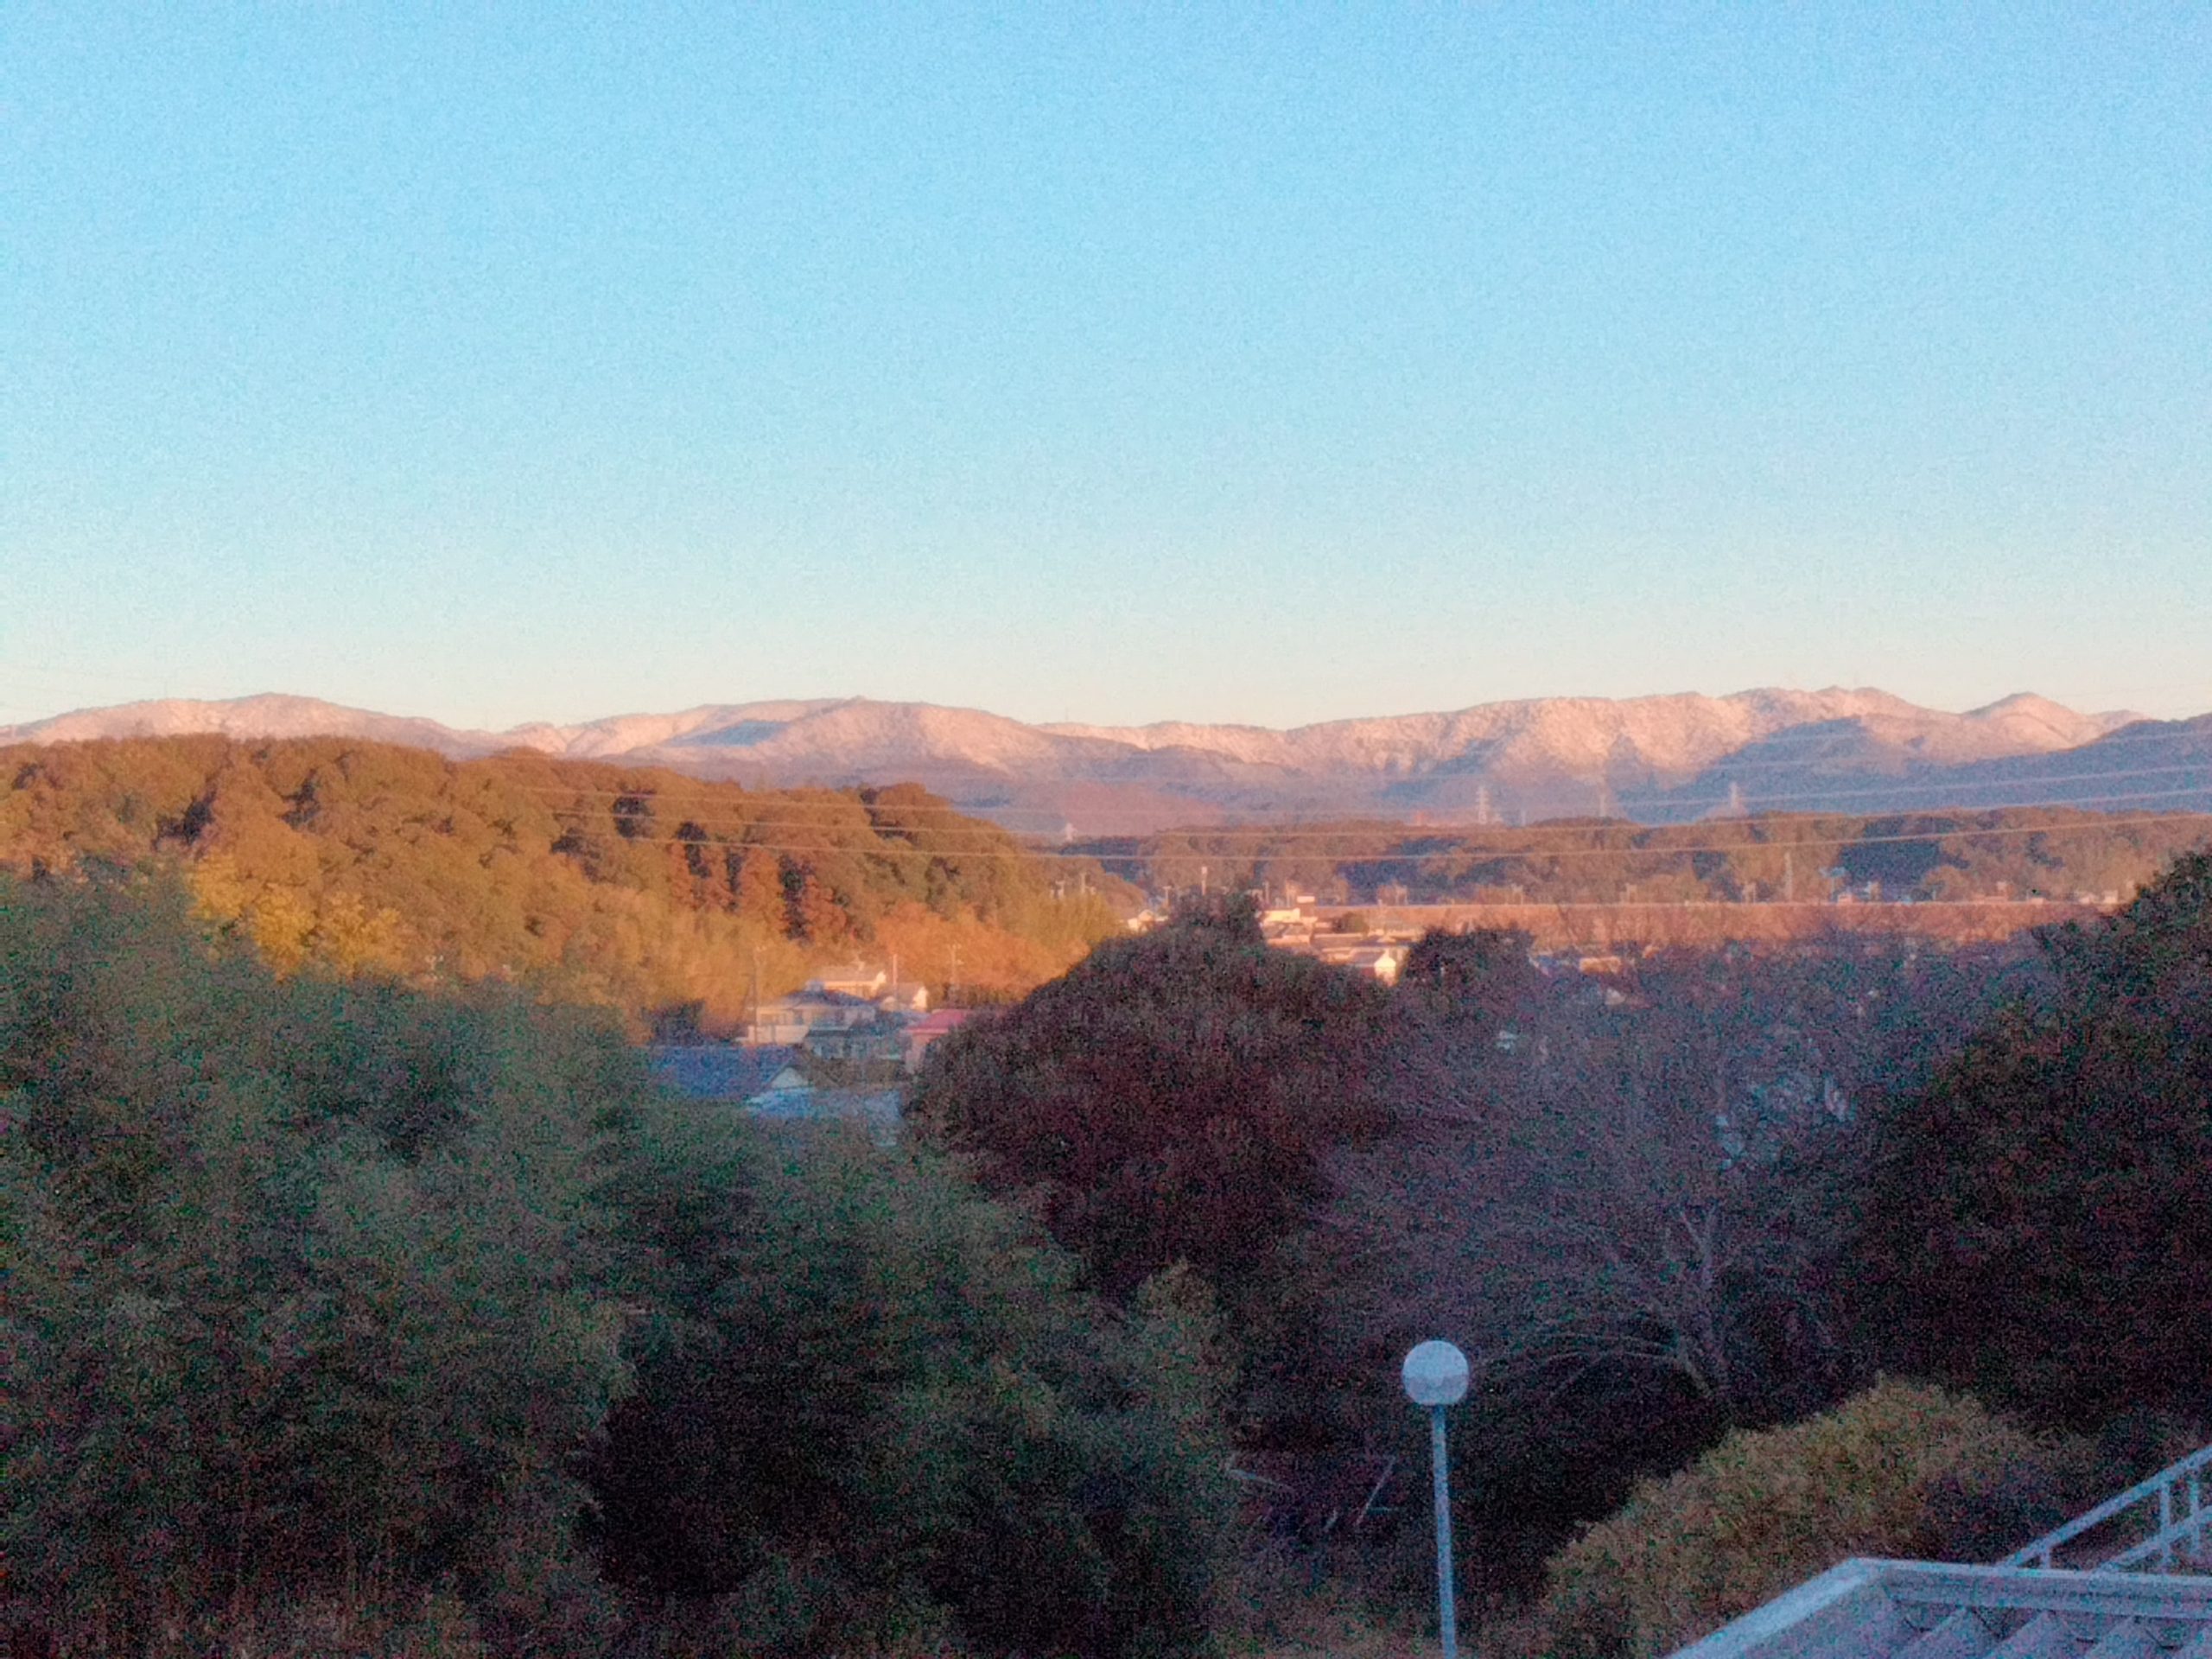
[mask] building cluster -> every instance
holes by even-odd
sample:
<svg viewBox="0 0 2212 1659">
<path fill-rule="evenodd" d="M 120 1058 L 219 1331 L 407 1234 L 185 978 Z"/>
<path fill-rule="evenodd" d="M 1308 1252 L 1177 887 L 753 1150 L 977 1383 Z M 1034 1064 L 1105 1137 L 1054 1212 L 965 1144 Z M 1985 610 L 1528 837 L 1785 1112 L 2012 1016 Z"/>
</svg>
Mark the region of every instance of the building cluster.
<svg viewBox="0 0 2212 1659">
<path fill-rule="evenodd" d="M 880 967 L 855 963 L 809 980 L 799 992 L 758 1002 L 740 1040 L 748 1046 L 802 1046 L 817 1058 L 842 1061 L 905 1061 L 910 1068 L 918 1063 L 918 1051 L 908 1058 L 911 1035 L 931 1017 L 929 991 L 919 982 L 904 982 Z"/>
<path fill-rule="evenodd" d="M 664 1084 L 696 1098 L 728 1103 L 768 1119 L 850 1119 L 886 1135 L 896 1131 L 905 1081 L 917 1072 L 930 1046 L 971 1016 L 971 1009 L 931 1009 L 926 988 L 880 967 L 856 963 L 812 978 L 797 993 L 759 1001 L 738 1039 L 728 1043 L 658 1046 L 651 1052 L 655 1071 Z"/>
<path fill-rule="evenodd" d="M 1284 906 L 1262 910 L 1259 918 L 1262 938 L 1276 947 L 1340 966 L 1386 984 L 1395 984 L 1415 936 L 1412 931 L 1379 928 L 1361 920 L 1354 912 L 1324 918 L 1317 912 L 1313 894 L 1291 894 Z"/>
</svg>

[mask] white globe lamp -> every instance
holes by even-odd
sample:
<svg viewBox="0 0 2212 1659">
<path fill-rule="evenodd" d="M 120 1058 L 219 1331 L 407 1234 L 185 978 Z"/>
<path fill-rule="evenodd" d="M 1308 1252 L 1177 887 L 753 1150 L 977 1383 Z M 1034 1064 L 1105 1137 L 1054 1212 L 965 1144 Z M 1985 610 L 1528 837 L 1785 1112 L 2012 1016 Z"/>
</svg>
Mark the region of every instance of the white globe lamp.
<svg viewBox="0 0 2212 1659">
<path fill-rule="evenodd" d="M 1418 1344 L 1406 1355 L 1401 1371 L 1406 1394 L 1417 1405 L 1434 1408 L 1457 1404 L 1465 1396 L 1470 1376 L 1469 1363 L 1464 1353 L 1455 1345 L 1444 1340 L 1429 1340 Z"/>
<path fill-rule="evenodd" d="M 1465 1353 L 1448 1341 L 1434 1339 L 1420 1343 L 1407 1354 L 1402 1364 L 1402 1382 L 1410 1401 L 1429 1411 L 1431 1416 L 1433 1478 L 1436 1529 L 1440 1635 L 1443 1659 L 1458 1659 L 1445 1409 L 1464 1400 L 1469 1385 L 1470 1366 Z"/>
</svg>

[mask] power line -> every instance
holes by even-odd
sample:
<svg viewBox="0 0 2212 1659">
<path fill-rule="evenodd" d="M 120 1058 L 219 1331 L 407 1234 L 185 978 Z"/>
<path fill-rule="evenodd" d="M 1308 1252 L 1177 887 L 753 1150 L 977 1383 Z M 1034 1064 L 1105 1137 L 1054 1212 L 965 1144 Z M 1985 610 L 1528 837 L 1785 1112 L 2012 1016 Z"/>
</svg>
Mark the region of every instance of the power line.
<svg viewBox="0 0 2212 1659">
<path fill-rule="evenodd" d="M 2082 803 L 1922 809 L 1925 813 L 1988 814 L 2037 809 L 2076 810 L 2083 818 L 2023 825 L 1962 825 L 1880 837 L 1846 834 L 1793 841 L 1746 838 L 1712 846 L 1683 847 L 1650 839 L 1698 829 L 1689 824 L 1641 824 L 1625 822 L 1541 823 L 1508 831 L 1498 826 L 1413 826 L 1379 821 L 1325 828 L 1225 827 L 1162 831 L 1146 836 L 1090 838 L 1133 842 L 1128 851 L 1090 849 L 1071 851 L 1005 846 L 1014 832 L 950 807 L 896 804 L 892 810 L 953 820 L 946 828 L 916 827 L 937 838 L 969 832 L 983 844 L 926 847 L 893 845 L 902 825 L 872 821 L 870 805 L 856 801 L 833 817 L 810 821 L 801 810 L 817 803 L 772 804 L 766 813 L 748 818 L 708 818 L 679 810 L 683 798 L 644 789 L 604 790 L 515 785 L 486 779 L 493 800 L 463 803 L 496 822 L 498 791 L 513 789 L 616 801 L 636 798 L 696 828 L 789 833 L 818 828 L 823 840 L 797 842 L 701 836 L 646 836 L 624 831 L 620 815 L 609 813 L 616 835 L 631 844 L 712 846 L 745 851 L 923 857 L 952 862 L 981 859 L 1124 861 L 1244 855 L 1256 859 L 1300 855 L 1284 842 L 1321 842 L 1339 844 L 1309 849 L 1304 855 L 1339 864 L 1397 863 L 1554 856 L 1664 856 L 1699 852 L 1738 853 L 1802 845 L 1834 846 L 2113 829 L 2125 825 L 2188 820 L 2203 814 L 2181 813 L 2120 821 L 2098 813 L 2098 806 L 2196 797 L 2197 787 L 2119 792 Z M 1411 842 L 1448 837 L 1459 844 L 1448 849 L 1358 851 L 1356 844 L 1382 837 Z M 1550 849 L 1519 844 L 1530 836 L 1623 838 L 1624 844 L 1587 848 Z M 838 830 L 863 831 L 879 840 L 867 845 L 836 844 Z M 2160 767 L 2101 775 L 2107 779 L 2161 775 L 2193 767 Z M 550 804 L 543 809 L 558 825 L 564 814 Z M 1778 815 L 1784 818 L 1822 816 L 1802 812 Z M 1861 819 L 1899 813 L 1850 814 Z M 1512 837 L 1506 845 L 1491 844 L 1502 834 Z M 1161 845 L 1170 836 L 1188 845 Z"/>
<path fill-rule="evenodd" d="M 762 817 L 788 818 L 817 810 L 829 815 L 823 822 L 849 823 L 855 815 L 910 816 L 950 820 L 1008 836 L 1017 833 L 975 810 L 933 798 L 928 804 L 904 801 L 867 803 L 858 798 L 857 790 L 894 788 L 899 785 L 753 786 L 727 779 L 688 779 L 676 786 L 641 785 L 628 789 L 607 789 L 487 779 L 488 786 L 534 794 L 620 800 L 639 798 L 652 804 L 690 798 L 683 791 L 695 788 L 703 791 L 734 791 L 765 802 Z M 801 789 L 840 796 L 850 805 L 789 798 Z M 1031 810 L 1027 815 L 1065 824 L 1065 815 L 1043 808 Z M 612 769 L 615 763 L 602 761 L 574 761 L 547 756 L 553 764 L 583 765 Z"/>
<path fill-rule="evenodd" d="M 1382 832 L 1415 836 L 1498 830 L 1501 826 L 1479 823 L 1416 825 L 1389 820 L 1349 819 L 1338 824 L 1317 825 L 1312 821 L 1279 827 L 1264 824 L 1181 827 L 1128 836 L 1103 835 L 1079 837 L 1084 840 L 1155 840 L 1163 836 L 1185 836 L 1213 843 L 1240 839 L 1262 843 L 1296 839 L 1330 839 Z M 2005 787 L 2073 782 L 2099 783 L 2203 772 L 2207 776 L 2206 791 L 2212 792 L 2212 762 L 2113 770 L 2088 774 L 2057 772 L 2018 774 L 2000 780 Z M 1841 791 L 1823 790 L 1746 798 L 1754 816 L 1786 803 L 1890 797 L 1900 791 L 1929 791 L 1957 787 L 1953 782 L 1899 782 L 1881 788 Z M 673 791 L 660 794 L 644 787 L 630 790 L 567 789 L 558 785 L 508 785 L 529 792 L 622 800 L 634 798 L 658 806 L 683 799 Z M 948 805 L 918 806 L 899 804 L 891 810 L 952 820 L 1008 836 L 1015 833 L 973 810 Z M 1897 811 L 1984 812 L 2076 806 L 2077 803 L 2043 802 L 1973 804 L 1953 801 L 1921 808 L 1899 808 Z M 716 821 L 728 824 L 798 818 L 817 803 L 772 804 L 758 819 Z M 1525 825 L 1521 832 L 1573 835 L 1596 832 L 1596 824 L 1586 822 Z M 2129 791 L 2096 796 L 2095 800 L 2120 801 L 2197 793 L 2192 788 L 2165 791 Z M 878 809 L 855 799 L 850 810 L 827 808 L 836 814 L 819 822 L 842 824 Z M 1610 819 L 1645 831 L 1686 826 Z M 1897 816 L 1895 811 L 1878 810 L 1849 816 Z M 1812 815 L 1821 810 L 1812 807 L 1796 816 Z M 2094 805 L 2082 804 L 2077 810 L 2095 810 Z"/>
<path fill-rule="evenodd" d="M 2135 768 L 2090 774 L 2052 773 L 2005 779 L 2006 786 L 2056 783 L 2100 783 L 2142 778 L 2202 773 L 2204 784 L 2177 790 L 2108 792 L 2092 798 L 2094 801 L 2117 802 L 2203 794 L 2212 802 L 2212 762 L 2177 766 Z M 1976 804 L 1952 800 L 1918 806 L 1854 810 L 1803 806 L 1776 815 L 1792 817 L 1833 815 L 1866 817 L 1942 812 L 1970 813 L 2075 807 L 2086 812 L 2096 810 L 2093 804 L 2045 800 Z M 1955 784 L 1933 782 L 1853 791 L 1815 791 L 1745 798 L 1752 820 L 1793 802 L 1822 802 L 1869 798 L 1889 798 L 1900 790 L 1952 789 Z M 1258 840 L 1323 839 L 1361 830 L 1312 828 L 1271 830 L 1265 826 L 1226 826 L 1219 830 L 1196 828 L 1154 832 L 1154 836 L 1176 835 L 1211 840 L 1240 836 Z M 1497 828 L 1477 823 L 1389 826 L 1415 837 L 1424 835 L 1463 835 Z M 1597 820 L 1526 825 L 1526 833 L 1581 834 L 1601 833 Z M 1605 823 L 1631 825 L 1636 831 L 1681 829 L 1688 826 L 1614 818 Z"/>
<path fill-rule="evenodd" d="M 1457 861 L 1484 863 L 1527 858 L 1556 860 L 1580 857 L 1666 859 L 1707 854 L 1726 855 L 1798 849 L 1839 849 L 1955 840 L 1970 841 L 2019 836 L 2108 832 L 2114 830 L 2173 823 L 2202 823 L 2212 836 L 2212 813 L 2177 812 L 2136 817 L 1863 836 L 1841 835 L 1789 840 L 1684 846 L 1662 845 L 1542 849 L 1512 848 L 1316 856 L 1336 865 L 1398 864 Z M 843 852 L 858 856 L 942 858 L 946 855 L 915 847 L 824 848 L 820 845 L 724 842 L 705 837 L 625 836 L 632 846 L 696 846 L 737 850 L 803 854 Z M 1181 852 L 1104 855 L 1097 861 L 1112 863 L 1207 856 L 1208 849 Z M 957 857 L 1020 861 L 1050 865 L 1054 855 L 1023 850 L 969 852 Z"/>
<path fill-rule="evenodd" d="M 1286 842 L 1356 840 L 1387 836 L 1406 841 L 1458 839 L 1475 851 L 1502 833 L 1516 839 L 1530 836 L 1645 837 L 1688 831 L 1711 833 L 1716 823 L 1755 825 L 1831 816 L 1860 821 L 1896 817 L 1980 816 L 2025 810 L 2074 810 L 2099 823 L 2110 821 L 2099 811 L 2125 803 L 2212 795 L 2212 781 L 2205 786 L 2107 793 L 2085 802 L 2024 802 L 2001 805 L 1949 805 L 1881 810 L 1824 812 L 1813 809 L 1768 813 L 1764 802 L 1752 802 L 1752 817 L 1655 824 L 1621 819 L 1541 823 L 1503 830 L 1497 825 L 1452 824 L 1420 826 L 1380 822 L 1340 829 L 1270 830 L 1265 827 L 1180 830 L 1156 832 L 1147 836 L 1094 836 L 1089 842 L 1126 840 L 1140 843 L 1130 852 L 1090 852 L 1091 857 L 1117 858 L 1142 855 L 1197 856 L 1236 850 L 1226 843 L 1245 842 L 1243 849 L 1262 856 Z M 1927 833 L 1936 836 L 1995 833 L 1996 825 L 1985 830 L 1965 824 Z M 1747 837 L 1716 850 L 1741 850 L 1787 843 Z M 1166 836 L 1187 837 L 1190 846 L 1166 849 L 1155 844 Z M 1312 856 L 1327 856 L 1326 849 L 1315 849 Z M 1846 834 L 1832 839 L 1862 839 Z"/>
<path fill-rule="evenodd" d="M 1737 851 L 1798 843 L 1748 838 L 1711 848 L 1687 849 L 1649 843 L 1648 838 L 1695 830 L 1692 824 L 1639 824 L 1620 821 L 1542 823 L 1506 831 L 1497 826 L 1412 826 L 1384 821 L 1357 821 L 1329 827 L 1228 826 L 1166 830 L 1143 836 L 1090 838 L 1134 842 L 1128 852 L 1088 850 L 1073 855 L 1046 849 L 1006 848 L 1014 832 L 953 808 L 897 804 L 892 810 L 952 820 L 944 829 L 912 826 L 938 837 L 967 831 L 988 844 L 972 847 L 899 848 L 898 852 L 927 856 L 1118 859 L 1220 855 L 1243 849 L 1263 857 L 1286 842 L 1357 842 L 1383 836 L 1411 842 L 1444 837 L 1461 842 L 1458 849 L 1376 854 L 1371 858 L 1414 859 L 1514 855 L 1520 849 L 1486 844 L 1503 833 L 1515 843 L 1534 836 L 1579 838 L 1618 836 L 1646 844 L 1590 849 L 1593 852 Z M 460 803 L 493 817 L 499 791 L 512 789 L 617 802 L 633 798 L 661 810 L 657 813 L 697 827 L 788 832 L 818 828 L 825 837 L 844 830 L 895 838 L 905 825 L 874 821 L 870 804 L 855 800 L 849 809 L 830 809 L 828 804 L 771 802 L 762 815 L 740 818 L 704 817 L 680 810 L 685 798 L 645 789 L 609 790 L 517 785 L 486 779 L 489 800 Z M 1922 839 L 2113 827 L 2114 820 L 2097 814 L 2098 805 L 2193 797 L 2196 787 L 2116 792 L 2086 802 L 1923 809 L 1929 813 L 1988 814 L 2037 809 L 2080 811 L 2085 821 L 2024 826 L 1956 824 L 1904 837 Z M 641 836 L 621 830 L 621 815 L 608 813 L 618 835 L 632 842 L 727 845 L 756 850 L 868 853 L 887 850 L 882 845 L 841 848 L 827 842 L 792 842 Z M 2107 779 L 2164 775 L 2190 767 L 2158 767 L 2101 775 Z M 1869 842 L 1864 836 L 1839 835 L 1811 844 Z M 819 804 L 836 816 L 810 820 L 804 811 Z M 565 814 L 550 803 L 542 809 L 557 823 Z M 1339 847 L 1335 855 L 1357 857 L 1351 847 Z M 1186 847 L 1159 844 L 1168 837 L 1185 841 Z M 1899 816 L 1884 812 L 1847 815 L 1859 817 Z M 1804 812 L 1778 815 L 1785 818 L 1822 816 Z M 1320 847 L 1313 856 L 1332 856 L 1332 849 Z"/>
<path fill-rule="evenodd" d="M 2191 726 L 2204 716 L 2192 716 L 2179 720 L 2141 722 L 2165 727 L 2164 730 L 2136 731 L 2124 728 L 2075 743 L 1930 763 L 1956 767 L 1999 765 L 2009 760 L 2039 759 L 2058 754 L 2078 754 L 2092 749 L 2103 750 L 2143 742 L 2176 742 L 2206 736 L 2208 728 Z M 1834 745 L 1837 741 L 1837 734 L 1803 732 L 1783 728 L 1769 736 L 1747 738 L 1742 744 L 1698 764 L 1700 774 L 1720 769 L 1730 772 L 1783 769 L 1802 766 L 1797 760 L 1731 761 L 1729 756 L 1749 749 L 1767 750 L 1800 746 Z"/>
</svg>

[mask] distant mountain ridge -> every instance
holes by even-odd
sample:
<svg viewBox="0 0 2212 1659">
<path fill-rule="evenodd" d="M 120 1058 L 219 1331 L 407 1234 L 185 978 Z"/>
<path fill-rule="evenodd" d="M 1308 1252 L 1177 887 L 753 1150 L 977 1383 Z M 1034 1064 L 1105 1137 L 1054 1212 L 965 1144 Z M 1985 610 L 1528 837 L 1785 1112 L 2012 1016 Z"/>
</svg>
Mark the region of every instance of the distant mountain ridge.
<svg viewBox="0 0 2212 1659">
<path fill-rule="evenodd" d="M 213 732 L 241 739 L 350 735 L 468 756 L 522 747 L 563 757 L 660 766 L 759 785 L 919 782 L 960 806 L 1030 834 L 1114 834 L 1221 822 L 1355 817 L 1457 822 L 1603 815 L 1669 823 L 1745 810 L 1882 812 L 2039 804 L 2176 810 L 2212 808 L 2212 715 L 2162 722 L 2125 713 L 2084 714 L 2024 693 L 1961 714 L 1925 709 L 1878 690 L 1832 688 L 1610 698 L 1549 698 L 1491 703 L 1443 713 L 1338 720 L 1287 729 L 1168 721 L 1139 728 L 1025 723 L 979 710 L 855 698 L 760 702 L 485 733 L 278 694 L 217 702 L 168 700 L 79 711 L 0 730 L 0 742 L 33 743 Z"/>
</svg>

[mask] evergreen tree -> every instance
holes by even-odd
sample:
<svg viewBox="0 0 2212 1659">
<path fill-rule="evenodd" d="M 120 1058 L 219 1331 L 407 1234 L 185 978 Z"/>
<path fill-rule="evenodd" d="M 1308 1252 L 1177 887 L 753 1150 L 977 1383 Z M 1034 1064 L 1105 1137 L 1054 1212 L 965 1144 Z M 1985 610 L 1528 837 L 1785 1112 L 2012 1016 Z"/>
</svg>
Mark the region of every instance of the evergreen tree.
<svg viewBox="0 0 2212 1659">
<path fill-rule="evenodd" d="M 2023 1005 L 1998 1016 L 1927 1088 L 1898 1104 L 1881 1125 L 1865 1215 L 1859 1266 L 1870 1291 L 1868 1342 L 1890 1365 L 1975 1387 L 2046 1417 L 2090 1425 L 2127 1406 L 2212 1415 L 2212 1336 L 2206 1287 L 2212 1282 L 2212 856 L 2190 855 L 2108 923 L 2057 934 L 2046 942 L 2058 984 L 2048 1006 Z"/>
</svg>

